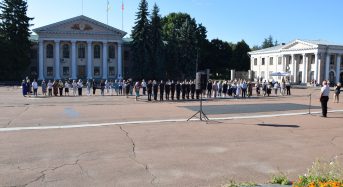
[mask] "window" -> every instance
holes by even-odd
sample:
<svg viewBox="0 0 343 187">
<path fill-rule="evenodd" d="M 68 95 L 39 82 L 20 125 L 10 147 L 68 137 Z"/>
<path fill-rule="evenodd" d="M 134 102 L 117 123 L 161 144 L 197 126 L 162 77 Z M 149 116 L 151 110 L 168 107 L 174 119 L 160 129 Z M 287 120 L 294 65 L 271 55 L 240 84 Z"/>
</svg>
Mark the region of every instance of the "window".
<svg viewBox="0 0 343 187">
<path fill-rule="evenodd" d="M 94 67 L 94 76 L 100 76 L 100 67 Z"/>
<path fill-rule="evenodd" d="M 273 57 L 270 57 L 269 61 L 269 65 L 273 65 Z"/>
<path fill-rule="evenodd" d="M 78 58 L 85 58 L 85 45 L 83 44 L 79 44 L 78 47 Z"/>
<path fill-rule="evenodd" d="M 86 66 L 82 65 L 79 65 L 77 69 L 78 71 L 78 77 L 82 78 L 85 77 L 86 70 Z"/>
<path fill-rule="evenodd" d="M 256 67 L 257 63 L 257 58 L 254 58 L 254 64 Z"/>
<path fill-rule="evenodd" d="M 115 68 L 113 67 L 109 67 L 109 74 L 110 76 L 114 76 L 115 74 Z"/>
<path fill-rule="evenodd" d="M 52 44 L 48 44 L 46 47 L 46 58 L 53 58 L 53 45 Z"/>
<path fill-rule="evenodd" d="M 300 60 L 299 64 L 303 64 L 303 56 L 301 54 L 300 59 Z"/>
<path fill-rule="evenodd" d="M 68 44 L 64 44 L 63 47 L 63 58 L 70 58 L 70 52 L 69 45 Z"/>
<path fill-rule="evenodd" d="M 281 65 L 282 63 L 282 57 L 278 57 L 278 65 Z"/>
<path fill-rule="evenodd" d="M 47 67 L 47 76 L 53 76 L 53 67 Z"/>
<path fill-rule="evenodd" d="M 110 45 L 108 48 L 109 52 L 108 50 L 109 57 L 110 59 L 114 59 L 115 57 L 115 49 L 113 45 Z"/>
<path fill-rule="evenodd" d="M 330 58 L 330 65 L 334 65 L 335 59 L 335 55 L 331 55 Z"/>
<path fill-rule="evenodd" d="M 63 67 L 63 76 L 69 76 L 69 67 Z"/>
<path fill-rule="evenodd" d="M 100 45 L 94 45 L 94 57 L 95 59 L 99 59 L 100 57 Z"/>
<path fill-rule="evenodd" d="M 265 58 L 262 58 L 262 65 L 265 65 Z"/>
</svg>

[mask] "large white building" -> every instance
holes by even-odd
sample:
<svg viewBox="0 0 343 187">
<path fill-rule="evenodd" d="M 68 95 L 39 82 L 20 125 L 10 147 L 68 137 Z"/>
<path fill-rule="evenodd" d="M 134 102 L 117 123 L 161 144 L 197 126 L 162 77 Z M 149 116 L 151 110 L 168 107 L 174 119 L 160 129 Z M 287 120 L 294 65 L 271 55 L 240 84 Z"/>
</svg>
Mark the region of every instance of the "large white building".
<svg viewBox="0 0 343 187">
<path fill-rule="evenodd" d="M 254 78 L 255 80 L 260 79 L 270 80 L 272 79 L 281 81 L 282 77 L 273 77 L 269 74 L 273 72 L 287 72 L 291 75 L 287 78 L 293 83 L 309 83 L 314 80 L 318 83 L 324 80 L 328 80 L 332 83 L 341 82 L 343 81 L 343 45 L 341 45 L 319 40 L 294 40 L 289 43 L 280 45 L 273 47 L 249 52 L 251 63 L 251 71 L 253 71 Z"/>
<path fill-rule="evenodd" d="M 85 79 L 121 79 L 123 75 L 123 52 L 122 48 L 123 44 L 123 38 L 127 33 L 82 15 L 73 18 L 38 28 L 33 30 L 38 36 L 38 80 L 49 79 L 68 79 L 66 78 L 76 79 L 80 78 Z"/>
</svg>

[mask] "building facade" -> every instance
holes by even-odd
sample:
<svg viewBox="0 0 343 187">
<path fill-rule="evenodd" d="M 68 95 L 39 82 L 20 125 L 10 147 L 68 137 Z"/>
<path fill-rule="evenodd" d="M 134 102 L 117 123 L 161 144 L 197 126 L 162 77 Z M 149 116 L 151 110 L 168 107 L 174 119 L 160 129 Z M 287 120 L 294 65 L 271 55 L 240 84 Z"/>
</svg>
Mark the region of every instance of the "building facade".
<svg viewBox="0 0 343 187">
<path fill-rule="evenodd" d="M 38 53 L 37 58 L 38 80 L 49 79 L 122 79 L 124 71 L 123 66 L 123 55 L 128 51 L 124 51 L 125 41 L 124 37 L 127 33 L 82 15 L 73 18 L 38 28 L 33 30 L 38 36 L 37 41 L 38 45 L 36 48 Z"/>
<path fill-rule="evenodd" d="M 295 40 L 288 43 L 265 49 L 249 52 L 251 63 L 251 70 L 255 80 L 270 80 L 272 79 L 281 81 L 282 77 L 275 77 L 271 76 L 271 73 L 276 72 L 286 72 L 290 74 L 290 76 L 286 77 L 290 82 L 297 84 L 306 84 L 314 81 L 320 83 L 324 80 L 328 80 L 332 83 L 341 82 L 343 81 L 343 45 L 341 45 L 319 40 Z"/>
</svg>

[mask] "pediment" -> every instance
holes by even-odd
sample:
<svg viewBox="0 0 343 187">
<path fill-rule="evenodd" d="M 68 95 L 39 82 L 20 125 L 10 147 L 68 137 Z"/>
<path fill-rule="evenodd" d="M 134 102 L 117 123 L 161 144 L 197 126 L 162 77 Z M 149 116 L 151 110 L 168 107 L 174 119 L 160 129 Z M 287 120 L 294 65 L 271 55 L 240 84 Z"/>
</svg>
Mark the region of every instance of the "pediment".
<svg viewBox="0 0 343 187">
<path fill-rule="evenodd" d="M 316 45 L 304 42 L 297 40 L 295 41 L 290 43 L 281 49 L 286 50 L 297 50 L 306 49 L 318 47 Z"/>
<path fill-rule="evenodd" d="M 126 32 L 120 30 L 92 19 L 85 16 L 80 16 L 76 17 L 59 22 L 55 23 L 49 25 L 34 29 L 33 31 L 35 31 L 38 35 L 42 33 L 70 33 L 87 34 L 91 33 L 108 34 L 117 35 L 121 37 L 121 38 L 125 36 Z"/>
</svg>

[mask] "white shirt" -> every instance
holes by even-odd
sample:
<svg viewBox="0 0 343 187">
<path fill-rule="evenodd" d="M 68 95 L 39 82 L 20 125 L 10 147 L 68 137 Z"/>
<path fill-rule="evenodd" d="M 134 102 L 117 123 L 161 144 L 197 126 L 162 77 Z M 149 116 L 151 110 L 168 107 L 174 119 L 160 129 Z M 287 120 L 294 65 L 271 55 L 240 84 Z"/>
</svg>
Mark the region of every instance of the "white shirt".
<svg viewBox="0 0 343 187">
<path fill-rule="evenodd" d="M 32 81 L 32 85 L 33 89 L 38 89 L 38 83 L 34 81 L 33 83 Z"/>
<path fill-rule="evenodd" d="M 330 92 L 330 87 L 327 85 L 326 85 L 321 88 L 321 92 L 322 96 L 329 96 Z"/>
</svg>

